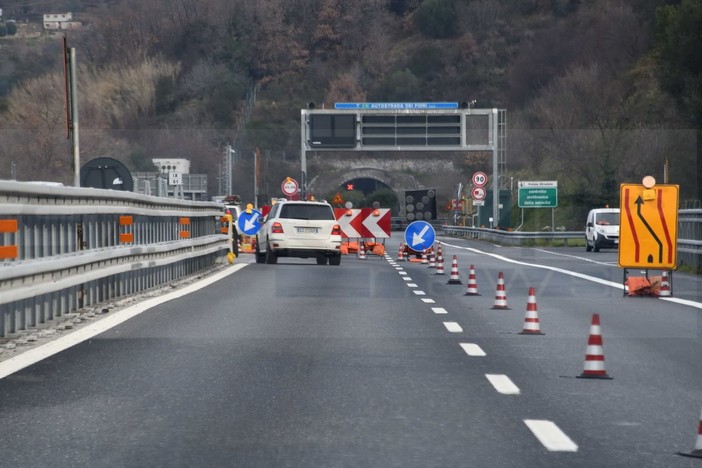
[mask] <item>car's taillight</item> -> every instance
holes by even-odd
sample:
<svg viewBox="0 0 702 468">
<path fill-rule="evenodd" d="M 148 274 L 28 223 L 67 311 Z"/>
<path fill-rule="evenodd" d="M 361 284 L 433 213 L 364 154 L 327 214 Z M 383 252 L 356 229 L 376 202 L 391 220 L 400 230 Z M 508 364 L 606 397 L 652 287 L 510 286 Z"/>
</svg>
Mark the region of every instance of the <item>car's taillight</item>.
<svg viewBox="0 0 702 468">
<path fill-rule="evenodd" d="M 341 235 L 341 230 L 340 225 L 336 224 L 335 224 L 332 229 L 332 235 Z"/>
<path fill-rule="evenodd" d="M 282 224 L 278 222 L 274 222 L 271 228 L 271 233 L 278 234 L 282 234 L 284 233 Z"/>
</svg>

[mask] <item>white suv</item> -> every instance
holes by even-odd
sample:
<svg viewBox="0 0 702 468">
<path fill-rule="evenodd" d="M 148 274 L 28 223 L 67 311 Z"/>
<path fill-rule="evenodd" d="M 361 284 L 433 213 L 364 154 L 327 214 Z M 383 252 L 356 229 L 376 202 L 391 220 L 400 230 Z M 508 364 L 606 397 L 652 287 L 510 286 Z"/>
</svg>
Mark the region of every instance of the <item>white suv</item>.
<svg viewBox="0 0 702 468">
<path fill-rule="evenodd" d="M 276 264 L 278 257 L 297 257 L 304 258 L 315 257 L 318 265 L 324 265 L 328 261 L 330 265 L 339 265 L 341 257 L 340 249 L 341 243 L 341 228 L 336 220 L 331 205 L 322 201 L 291 201 L 282 199 L 273 205 L 256 237 L 255 255 L 257 263 Z"/>
</svg>

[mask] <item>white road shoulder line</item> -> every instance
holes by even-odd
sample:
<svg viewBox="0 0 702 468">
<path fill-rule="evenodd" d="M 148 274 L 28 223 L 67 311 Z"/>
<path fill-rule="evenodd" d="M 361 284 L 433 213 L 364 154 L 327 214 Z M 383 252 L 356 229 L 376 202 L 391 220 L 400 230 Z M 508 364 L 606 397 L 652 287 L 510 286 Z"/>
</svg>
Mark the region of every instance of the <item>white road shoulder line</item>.
<svg viewBox="0 0 702 468">
<path fill-rule="evenodd" d="M 114 327 L 142 313 L 151 308 L 194 292 L 216 282 L 232 274 L 249 264 L 240 263 L 203 279 L 203 280 L 167 294 L 149 299 L 124 309 L 113 312 L 109 316 L 50 342 L 24 352 L 0 363 L 0 379 L 5 377 L 89 339 Z"/>
<path fill-rule="evenodd" d="M 578 452 L 578 446 L 553 422 L 545 420 L 524 420 L 525 423 L 541 443 L 550 451 Z"/>
<path fill-rule="evenodd" d="M 508 376 L 500 374 L 485 374 L 486 377 L 497 391 L 502 394 L 509 395 L 520 395 L 520 390 L 511 380 Z"/>
<path fill-rule="evenodd" d="M 447 314 L 447 312 L 445 308 L 439 307 L 432 307 L 432 311 L 436 314 Z"/>
<path fill-rule="evenodd" d="M 463 330 L 461 326 L 456 322 L 443 322 L 443 324 L 447 330 L 448 331 L 452 333 L 458 333 L 463 332 Z"/>
<path fill-rule="evenodd" d="M 479 345 L 470 343 L 461 343 L 460 345 L 469 357 L 470 356 L 477 357 L 486 356 L 486 354 Z"/>
</svg>

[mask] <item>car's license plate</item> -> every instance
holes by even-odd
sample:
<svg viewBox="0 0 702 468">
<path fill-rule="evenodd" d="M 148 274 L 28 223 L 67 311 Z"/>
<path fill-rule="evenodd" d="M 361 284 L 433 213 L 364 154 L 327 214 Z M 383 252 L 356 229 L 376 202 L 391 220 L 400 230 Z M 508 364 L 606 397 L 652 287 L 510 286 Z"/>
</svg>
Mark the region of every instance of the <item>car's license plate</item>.
<svg viewBox="0 0 702 468">
<path fill-rule="evenodd" d="M 319 228 L 313 227 L 297 227 L 297 233 L 308 233 L 315 234 L 317 233 Z"/>
</svg>

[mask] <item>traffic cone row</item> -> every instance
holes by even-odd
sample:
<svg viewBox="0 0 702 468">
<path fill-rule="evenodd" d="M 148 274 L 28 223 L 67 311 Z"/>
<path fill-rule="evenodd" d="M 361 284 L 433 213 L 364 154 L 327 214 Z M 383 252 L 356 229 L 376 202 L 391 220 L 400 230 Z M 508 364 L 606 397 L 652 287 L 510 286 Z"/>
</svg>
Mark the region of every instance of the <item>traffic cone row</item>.
<svg viewBox="0 0 702 468">
<path fill-rule="evenodd" d="M 659 297 L 670 297 L 671 295 L 670 284 L 667 270 L 663 270 L 661 280 L 661 284 L 659 293 Z"/>
<path fill-rule="evenodd" d="M 437 261 L 436 271 L 435 275 L 444 275 L 444 263 L 443 258 L 440 254 Z"/>
<path fill-rule="evenodd" d="M 702 458 L 702 414 L 701 414 L 699 423 L 698 428 L 698 432 L 696 441 L 694 449 L 691 452 L 687 453 L 678 452 L 678 454 L 683 456 L 695 458 Z"/>
<path fill-rule="evenodd" d="M 467 291 L 464 295 L 473 296 L 477 296 L 479 295 L 477 286 L 477 282 L 475 270 L 474 265 L 470 265 L 469 273 L 469 277 L 467 287 Z"/>
<path fill-rule="evenodd" d="M 404 254 L 404 248 L 402 243 L 400 243 L 398 254 L 397 261 L 403 262 L 405 261 Z"/>
<path fill-rule="evenodd" d="M 454 255 L 452 260 L 452 264 L 450 273 L 450 277 L 448 281 L 448 284 L 462 284 L 458 270 L 458 266 L 457 257 L 458 256 Z"/>
<path fill-rule="evenodd" d="M 365 243 L 361 242 L 359 244 L 359 259 L 365 260 L 366 258 L 366 256 L 364 244 Z"/>
<path fill-rule="evenodd" d="M 494 304 L 491 309 L 506 310 L 511 310 L 507 305 L 507 300 L 503 273 L 499 271 L 495 297 Z"/>
<path fill-rule="evenodd" d="M 540 324 L 538 316 L 538 310 L 535 295 L 535 288 L 530 287 L 528 293 L 528 297 L 523 331 L 519 334 L 526 335 L 544 335 L 540 330 Z"/>
<path fill-rule="evenodd" d="M 612 379 L 608 375 L 605 369 L 605 362 L 599 314 L 593 314 L 585 360 L 584 369 L 582 374 L 578 378 Z"/>
</svg>

